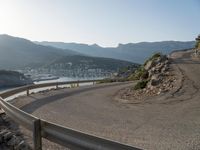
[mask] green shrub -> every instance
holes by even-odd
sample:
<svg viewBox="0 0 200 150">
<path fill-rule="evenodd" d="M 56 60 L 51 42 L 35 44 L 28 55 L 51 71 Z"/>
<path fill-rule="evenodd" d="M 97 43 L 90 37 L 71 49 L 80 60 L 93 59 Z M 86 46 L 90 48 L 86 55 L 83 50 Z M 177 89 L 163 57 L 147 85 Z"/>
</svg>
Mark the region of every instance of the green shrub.
<svg viewBox="0 0 200 150">
<path fill-rule="evenodd" d="M 139 81 L 134 87 L 134 90 L 142 89 L 146 87 L 148 82 L 148 80 L 141 80 L 143 81 Z"/>
<path fill-rule="evenodd" d="M 144 68 L 143 66 L 142 66 L 138 68 L 133 74 L 128 77 L 128 80 L 133 80 L 146 79 L 148 78 L 148 73 Z"/>
<path fill-rule="evenodd" d="M 157 58 L 162 56 L 162 53 L 158 52 L 160 53 L 157 53 L 153 54 L 150 58 L 145 61 L 144 66 L 149 62 L 147 61 L 151 61 L 157 59 Z"/>
<path fill-rule="evenodd" d="M 121 82 L 124 82 L 129 80 L 125 78 L 120 78 L 116 79 L 118 78 L 113 79 L 107 78 L 105 79 L 104 79 L 100 81 L 97 82 L 97 84 L 106 83 Z"/>
<path fill-rule="evenodd" d="M 108 78 L 104 79 L 100 81 L 97 82 L 98 84 L 103 83 L 109 83 L 116 82 L 116 80 Z"/>
</svg>

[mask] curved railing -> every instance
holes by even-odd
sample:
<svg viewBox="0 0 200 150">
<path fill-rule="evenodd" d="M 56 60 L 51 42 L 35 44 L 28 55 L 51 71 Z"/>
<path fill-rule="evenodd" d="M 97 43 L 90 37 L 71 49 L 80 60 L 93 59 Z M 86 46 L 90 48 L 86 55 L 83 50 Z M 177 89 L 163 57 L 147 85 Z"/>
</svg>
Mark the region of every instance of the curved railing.
<svg viewBox="0 0 200 150">
<path fill-rule="evenodd" d="M 84 83 L 93 82 L 93 84 L 101 80 L 85 80 L 83 81 L 79 81 L 61 82 L 47 83 L 43 84 L 29 85 L 21 87 L 4 92 L 0 94 L 0 106 L 11 119 L 12 119 L 29 130 L 31 130 L 33 135 L 33 139 L 34 149 L 37 150 L 42 150 L 42 138 L 44 138 L 58 144 L 62 145 L 68 148 L 78 150 L 111 150 L 138 150 L 138 148 L 134 148 L 134 147 L 116 142 L 91 135 L 58 125 L 36 117 L 21 110 L 7 102 L 4 99 L 19 93 L 26 91 L 28 96 L 30 90 L 39 88 L 55 86 L 57 88 L 61 85 L 69 84 L 78 86 L 80 82 L 81 83 Z"/>
</svg>

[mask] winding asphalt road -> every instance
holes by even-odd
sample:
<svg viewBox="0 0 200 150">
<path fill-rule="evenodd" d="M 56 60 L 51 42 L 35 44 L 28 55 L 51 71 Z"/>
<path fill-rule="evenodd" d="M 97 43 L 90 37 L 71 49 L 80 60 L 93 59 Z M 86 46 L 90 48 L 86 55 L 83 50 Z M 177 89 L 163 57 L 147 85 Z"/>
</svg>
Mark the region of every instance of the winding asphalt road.
<svg viewBox="0 0 200 150">
<path fill-rule="evenodd" d="M 135 83 L 116 83 L 101 85 L 82 87 L 74 89 L 63 89 L 49 92 L 34 94 L 27 97 L 16 98 L 12 103 L 23 110 L 36 116 L 61 125 L 91 134 L 129 144 L 143 149 L 156 150 L 166 150 L 170 149 L 185 150 L 200 150 L 200 94 L 199 90 L 200 86 L 200 61 L 190 59 L 191 51 L 187 51 L 185 52 L 176 52 L 171 55 L 173 62 L 171 66 L 173 69 L 181 72 L 183 80 L 179 90 L 170 95 L 166 95 L 149 99 L 147 102 L 142 102 L 138 104 L 133 104 L 121 103 L 114 98 L 116 93 L 121 89 L 132 85 Z M 51 143 L 47 143 L 45 149 L 63 149 Z"/>
</svg>

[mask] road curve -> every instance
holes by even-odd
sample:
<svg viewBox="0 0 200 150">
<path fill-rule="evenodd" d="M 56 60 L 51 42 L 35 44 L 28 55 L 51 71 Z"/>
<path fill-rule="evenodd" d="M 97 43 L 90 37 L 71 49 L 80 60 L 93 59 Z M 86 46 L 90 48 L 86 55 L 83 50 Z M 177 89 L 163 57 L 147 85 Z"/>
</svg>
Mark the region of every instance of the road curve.
<svg viewBox="0 0 200 150">
<path fill-rule="evenodd" d="M 200 94 L 199 90 L 200 86 L 200 61 L 194 61 L 190 56 L 192 51 L 187 51 L 185 52 L 176 52 L 171 55 L 173 62 L 170 67 L 178 70 L 182 75 L 183 80 L 179 90 L 172 94 L 160 97 L 150 98 L 149 102 L 137 104 L 127 104 L 121 103 L 114 99 L 114 95 L 121 89 L 134 84 L 135 83 L 114 83 L 105 85 L 101 85 L 82 87 L 75 89 L 65 89 L 42 93 L 34 94 L 27 97 L 18 98 L 11 102 L 12 103 L 23 110 L 36 116 L 61 125 L 85 132 L 91 134 L 103 137 L 132 145 L 140 148 L 153 150 L 157 149 L 161 150 L 174 149 L 182 150 L 195 149 L 200 149 Z M 53 144 L 46 144 L 46 149 L 59 149 L 59 147 Z"/>
</svg>

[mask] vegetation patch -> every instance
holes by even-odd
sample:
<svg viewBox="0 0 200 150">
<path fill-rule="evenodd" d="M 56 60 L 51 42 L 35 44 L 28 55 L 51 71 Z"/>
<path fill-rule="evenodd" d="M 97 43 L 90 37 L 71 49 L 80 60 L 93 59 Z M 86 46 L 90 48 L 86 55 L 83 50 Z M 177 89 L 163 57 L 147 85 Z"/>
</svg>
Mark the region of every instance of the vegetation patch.
<svg viewBox="0 0 200 150">
<path fill-rule="evenodd" d="M 195 45 L 195 48 L 200 48 L 200 41 L 197 41 Z"/>
<path fill-rule="evenodd" d="M 149 80 L 143 80 L 141 81 L 140 81 L 134 86 L 134 90 L 144 89 L 147 85 L 148 81 Z"/>
<path fill-rule="evenodd" d="M 153 61 L 162 56 L 162 53 L 156 53 L 154 54 L 153 54 L 150 58 L 145 61 L 144 66 L 150 61 Z"/>
<path fill-rule="evenodd" d="M 148 73 L 144 68 L 143 66 L 139 67 L 135 72 L 136 73 L 131 74 L 128 78 L 128 80 L 133 81 L 131 80 L 135 81 L 133 80 L 147 79 L 148 77 Z"/>
<path fill-rule="evenodd" d="M 100 81 L 97 82 L 97 84 L 106 83 L 118 82 L 122 82 L 129 81 L 125 78 L 115 79 L 107 78 L 105 79 L 104 79 Z"/>
</svg>

